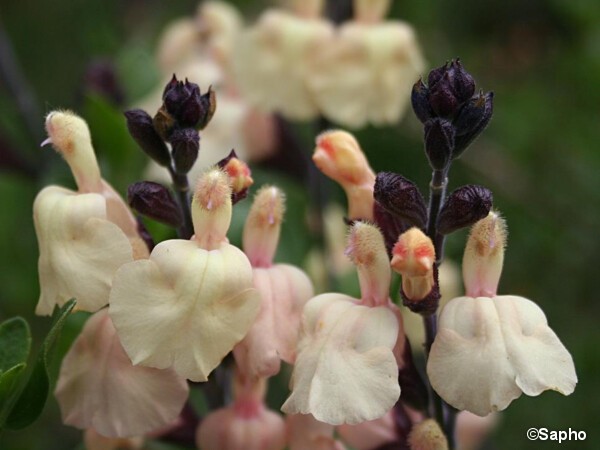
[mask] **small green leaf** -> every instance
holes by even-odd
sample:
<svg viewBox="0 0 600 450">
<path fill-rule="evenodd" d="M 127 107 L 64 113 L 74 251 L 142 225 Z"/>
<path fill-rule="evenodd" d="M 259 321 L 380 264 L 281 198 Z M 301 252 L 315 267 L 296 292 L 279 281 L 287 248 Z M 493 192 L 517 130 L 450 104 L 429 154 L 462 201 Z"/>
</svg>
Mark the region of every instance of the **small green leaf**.
<svg viewBox="0 0 600 450">
<path fill-rule="evenodd" d="M 75 300 L 70 300 L 54 314 L 53 325 L 43 343 L 34 367 L 30 376 L 20 394 L 6 421 L 6 426 L 11 429 L 20 429 L 29 425 L 38 418 L 41 413 L 46 402 L 50 386 L 50 381 L 48 373 L 48 367 L 53 357 L 55 344 L 65 323 L 66 319 L 75 306 Z"/>
<path fill-rule="evenodd" d="M 28 323 L 23 318 L 19 317 L 15 317 L 5 321 L 0 326 L 0 373 L 5 372 L 17 365 L 26 362 L 30 351 L 31 339 Z"/>
<path fill-rule="evenodd" d="M 12 367 L 0 375 L 0 424 L 3 423 L 3 419 L 8 415 L 16 399 L 18 388 L 21 380 L 21 376 L 26 366 L 26 363 L 21 363 Z"/>
</svg>

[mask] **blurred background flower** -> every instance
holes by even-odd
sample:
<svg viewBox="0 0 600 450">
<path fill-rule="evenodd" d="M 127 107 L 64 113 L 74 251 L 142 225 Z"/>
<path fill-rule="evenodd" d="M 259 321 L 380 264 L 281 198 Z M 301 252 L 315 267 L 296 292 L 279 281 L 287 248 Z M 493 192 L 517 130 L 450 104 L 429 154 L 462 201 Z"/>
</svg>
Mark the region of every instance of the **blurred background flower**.
<svg viewBox="0 0 600 450">
<path fill-rule="evenodd" d="M 200 84 L 204 93 L 211 82 L 219 95 L 217 113 L 202 138 L 200 160 L 214 164 L 234 147 L 240 156 L 250 157 L 256 187 L 269 181 L 286 191 L 288 210 L 275 260 L 303 266 L 319 242 L 314 217 L 314 197 L 308 163 L 316 133 L 330 124 L 290 123 L 279 116 L 251 110 L 231 79 L 231 37 L 241 20 L 250 25 L 277 2 L 229 0 L 241 15 L 206 12 L 204 21 L 196 1 L 160 2 L 156 0 L 5 1 L 0 6 L 0 204 L 4 207 L 0 227 L 0 321 L 19 314 L 31 322 L 35 342 L 40 342 L 50 326 L 49 320 L 32 316 L 39 294 L 37 271 L 38 250 L 32 220 L 32 204 L 38 190 L 49 183 L 75 187 L 67 166 L 50 151 L 38 148 L 44 137 L 44 115 L 55 108 L 75 109 L 89 124 L 103 175 L 122 196 L 130 183 L 146 178 L 147 160 L 128 134 L 122 110 L 141 105 L 153 115 L 160 105 L 161 86 L 174 72 Z M 506 255 L 501 290 L 535 298 L 576 362 L 580 384 L 568 399 L 555 393 L 516 402 L 503 414 L 486 448 L 538 448 L 523 435 L 531 425 L 561 430 L 570 427 L 587 431 L 591 449 L 598 415 L 598 397 L 600 367 L 597 289 L 597 256 L 600 251 L 600 176 L 599 132 L 600 114 L 600 4 L 594 0 L 491 0 L 483 3 L 472 0 L 395 0 L 386 19 L 404 21 L 414 29 L 425 61 L 437 63 L 459 55 L 485 91 L 495 91 L 495 115 L 487 131 L 455 165 L 450 190 L 467 183 L 485 185 L 494 192 L 494 203 L 509 221 L 512 245 Z M 369 125 L 355 132 L 374 171 L 388 170 L 403 173 L 426 191 L 430 171 L 423 159 L 421 125 L 411 112 L 400 123 L 378 128 Z M 42 418 L 24 433 L 5 432 L 0 439 L 1 449 L 70 449 L 82 444 L 79 431 L 61 425 L 57 402 L 51 398 Z M 329 264 L 329 273 L 318 283 L 357 296 L 359 284 L 353 271 L 338 269 L 342 264 Z M 81 328 L 86 313 L 77 313 L 69 319 L 61 343 L 63 354 Z M 241 202 L 234 214 L 230 239 L 238 246 L 249 202 Z M 266 403 L 275 410 L 288 392 L 284 382 L 273 379 Z M 448 238 L 446 255 L 457 262 L 461 258 L 466 231 Z M 321 187 L 328 199 L 345 206 L 344 192 L 328 181 Z M 156 240 L 173 236 L 167 227 L 147 223 Z M 345 3 L 333 1 L 324 10 L 328 14 Z M 202 411 L 203 403 L 192 398 L 195 409 Z M 183 65 L 189 63 L 190 74 L 183 73 Z M 187 45 L 174 45 L 178 38 Z"/>
</svg>

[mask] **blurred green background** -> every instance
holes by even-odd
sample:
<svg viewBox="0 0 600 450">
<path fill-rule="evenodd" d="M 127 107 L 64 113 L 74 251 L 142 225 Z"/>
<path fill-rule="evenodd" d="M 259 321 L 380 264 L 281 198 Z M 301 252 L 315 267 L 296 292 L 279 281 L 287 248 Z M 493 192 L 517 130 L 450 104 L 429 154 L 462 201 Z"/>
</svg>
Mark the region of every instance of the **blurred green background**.
<svg viewBox="0 0 600 450">
<path fill-rule="evenodd" d="M 453 167 L 450 189 L 468 183 L 484 184 L 494 192 L 495 205 L 507 218 L 510 233 L 500 293 L 520 294 L 537 302 L 544 310 L 551 325 L 575 359 L 579 382 L 574 394 L 566 398 L 554 392 L 515 401 L 501 416 L 501 423 L 487 445 L 490 449 L 600 448 L 600 296 L 597 288 L 600 246 L 600 3 L 596 0 L 437 0 L 396 0 L 391 15 L 414 25 L 430 68 L 459 55 L 482 89 L 496 92 L 494 118 L 485 133 Z M 135 101 L 155 87 L 159 77 L 152 54 L 163 26 L 174 18 L 195 13 L 196 1 L 117 0 L 3 0 L 0 9 L 3 44 L 9 42 L 22 71 L 21 84 L 28 84 L 35 97 L 27 112 L 20 111 L 7 84 L 0 84 L 0 206 L 0 321 L 17 314 L 26 317 L 33 327 L 35 349 L 49 328 L 50 320 L 33 316 L 39 292 L 36 269 L 38 253 L 31 212 L 33 200 L 40 188 L 50 183 L 73 186 L 65 164 L 51 150 L 38 148 L 43 135 L 43 115 L 56 107 L 74 109 L 88 119 L 105 176 L 123 193 L 129 183 L 140 179 L 145 159 L 127 136 L 120 111 L 85 91 L 82 79 L 91 61 L 102 57 L 114 62 L 128 102 Z M 375 169 L 401 172 L 427 190 L 430 175 L 421 147 L 421 126 L 411 113 L 395 128 L 361 130 L 357 135 Z M 62 425 L 55 400 L 51 397 L 41 420 L 23 432 L 6 432 L 0 439 L 2 450 L 73 449 L 82 441 L 78 431 Z M 304 188 L 284 175 L 258 171 L 258 179 L 284 183 L 296 215 L 287 217 L 279 259 L 302 263 L 308 240 L 296 238 L 306 233 L 302 216 L 307 200 Z M 551 430 L 577 429 L 587 432 L 586 442 L 529 442 L 524 434 L 529 427 L 546 427 Z M 465 233 L 457 233 L 448 240 L 447 256 L 460 262 Z M 84 319 L 76 315 L 70 321 L 61 344 L 65 350 Z M 236 1 L 249 20 L 266 5 L 259 1 Z M 300 128 L 308 151 L 313 147 L 306 127 Z M 333 196 L 343 198 L 332 185 Z"/>
</svg>

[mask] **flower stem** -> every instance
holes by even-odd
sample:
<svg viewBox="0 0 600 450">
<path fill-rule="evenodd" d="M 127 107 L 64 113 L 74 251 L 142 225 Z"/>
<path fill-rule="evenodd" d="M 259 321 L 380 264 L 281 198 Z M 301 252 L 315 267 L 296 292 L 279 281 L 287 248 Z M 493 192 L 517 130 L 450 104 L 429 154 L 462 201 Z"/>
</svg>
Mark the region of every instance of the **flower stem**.
<svg viewBox="0 0 600 450">
<path fill-rule="evenodd" d="M 194 233 L 191 215 L 190 202 L 190 190 L 187 175 L 182 175 L 175 172 L 172 167 L 168 167 L 169 172 L 173 183 L 173 186 L 176 192 L 183 217 L 183 224 L 178 229 L 178 236 L 182 239 L 190 239 Z"/>
<path fill-rule="evenodd" d="M 437 221 L 440 210 L 444 203 L 448 181 L 447 174 L 448 176 L 449 166 L 443 170 L 433 170 L 430 185 L 430 192 L 428 214 L 427 233 L 434 245 L 436 256 L 436 267 L 443 261 L 445 236 L 437 232 Z M 443 429 L 447 437 L 450 450 L 455 448 L 454 437 L 455 410 L 445 403 L 441 398 L 431 387 L 429 383 L 428 384 L 430 394 L 432 414 Z M 437 333 L 437 314 L 432 314 L 423 318 L 426 337 L 425 348 L 427 358 L 434 340 Z"/>
</svg>

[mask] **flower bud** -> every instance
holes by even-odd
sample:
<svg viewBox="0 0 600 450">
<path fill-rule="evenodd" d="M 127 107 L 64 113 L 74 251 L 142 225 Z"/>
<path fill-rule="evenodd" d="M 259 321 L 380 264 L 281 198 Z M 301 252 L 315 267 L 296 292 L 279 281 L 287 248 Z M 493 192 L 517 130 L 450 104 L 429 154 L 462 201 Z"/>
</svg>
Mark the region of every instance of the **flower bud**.
<svg viewBox="0 0 600 450">
<path fill-rule="evenodd" d="M 444 170 L 448 165 L 452 156 L 454 147 L 455 133 L 454 128 L 450 122 L 444 119 L 434 118 L 425 122 L 424 131 L 425 152 L 429 161 L 430 167 L 434 170 Z"/>
<path fill-rule="evenodd" d="M 89 129 L 85 121 L 70 111 L 52 111 L 46 118 L 46 130 L 49 136 L 42 144 L 51 143 L 54 147 L 65 159 L 70 167 L 78 187 L 79 192 L 102 192 L 100 171 L 92 145 Z"/>
<path fill-rule="evenodd" d="M 166 145 L 154 128 L 153 121 L 151 117 L 144 111 L 140 109 L 129 110 L 124 113 L 127 122 L 127 126 L 130 134 L 143 151 L 155 161 L 162 166 L 168 167 L 171 162 L 171 157 L 168 149 Z"/>
<path fill-rule="evenodd" d="M 412 89 L 411 96 L 411 101 L 414 113 L 421 122 L 424 123 L 431 118 L 434 114 L 432 109 L 429 103 L 429 90 L 423 82 L 421 77 L 414 85 Z"/>
<path fill-rule="evenodd" d="M 493 112 L 493 102 L 494 92 L 489 92 L 485 94 L 481 93 L 465 106 L 460 112 L 456 120 L 457 124 L 455 126 L 457 133 L 453 154 L 453 158 L 458 158 L 462 153 L 479 135 L 485 128 L 491 119 Z"/>
<path fill-rule="evenodd" d="M 133 210 L 145 216 L 173 227 L 177 227 L 181 225 L 183 221 L 181 211 L 170 190 L 161 184 L 147 181 L 132 183 L 128 188 L 128 203 Z"/>
<path fill-rule="evenodd" d="M 412 302 L 418 302 L 424 300 L 434 287 L 435 283 L 434 275 L 435 253 L 434 247 L 431 239 L 424 234 L 420 229 L 413 227 L 401 235 L 393 249 L 391 265 L 396 272 L 402 275 L 402 291 L 405 298 Z"/>
<path fill-rule="evenodd" d="M 466 101 L 472 97 L 475 91 L 475 82 L 471 74 L 465 70 L 459 58 L 455 60 L 451 61 L 449 69 L 450 76 L 453 81 L 454 91 L 456 92 L 458 101 L 462 103 Z"/>
<path fill-rule="evenodd" d="M 313 160 L 318 168 L 326 175 L 340 184 L 345 190 L 349 205 L 349 219 L 363 219 L 370 220 L 373 216 L 373 188 L 375 180 L 375 176 L 366 158 L 354 136 L 348 132 L 337 130 L 321 133 L 316 140 L 317 146 L 313 155 Z"/>
<path fill-rule="evenodd" d="M 251 171 L 248 165 L 237 157 L 235 150 L 231 150 L 230 154 L 225 158 L 216 163 L 218 167 L 226 172 L 230 179 L 232 190 L 232 203 L 233 205 L 247 197 L 249 188 L 254 182 L 251 176 Z"/>
<path fill-rule="evenodd" d="M 152 119 L 154 128 L 157 133 L 162 140 L 167 141 L 170 137 L 175 127 L 176 123 L 175 119 L 172 115 L 168 113 L 166 109 L 163 104 Z"/>
<path fill-rule="evenodd" d="M 198 132 L 193 128 L 183 128 L 181 129 L 176 129 L 171 135 L 169 139 L 172 146 L 172 156 L 174 164 L 174 168 L 177 173 L 184 175 L 190 171 L 198 157 L 200 136 Z"/>
<path fill-rule="evenodd" d="M 385 242 L 387 252 L 390 256 L 393 247 L 399 235 L 412 226 L 394 214 L 392 214 L 385 209 L 383 207 L 378 201 L 375 201 L 373 211 L 374 221 L 382 232 Z"/>
<path fill-rule="evenodd" d="M 446 71 L 438 82 L 434 86 L 430 86 L 429 98 L 429 102 L 436 115 L 443 117 L 452 117 L 457 111 L 459 106 L 459 102 L 453 89 L 452 81 L 448 72 Z"/>
<path fill-rule="evenodd" d="M 207 93 L 201 95 L 199 85 L 189 82 L 186 78 L 185 83 L 177 80 L 175 74 L 172 79 L 165 88 L 163 95 L 163 100 L 166 111 L 183 127 L 192 127 L 201 130 L 209 123 L 216 109 L 216 97 L 215 93 L 210 87 Z"/>
<path fill-rule="evenodd" d="M 467 185 L 458 188 L 451 193 L 446 200 L 438 216 L 437 231 L 442 234 L 449 234 L 461 228 L 473 225 L 477 221 L 487 216 L 492 206 L 493 198 L 492 192 L 482 186 L 474 185 Z"/>
<path fill-rule="evenodd" d="M 433 419 L 426 419 L 413 427 L 408 438 L 408 442 L 410 446 L 410 450 L 448 450 L 448 442 L 442 430 L 437 422 Z"/>
<path fill-rule="evenodd" d="M 427 208 L 424 200 L 418 188 L 413 182 L 398 174 L 390 172 L 378 172 L 374 188 L 374 196 L 377 202 L 387 211 L 393 215 L 411 224 L 420 228 L 424 228 L 427 220 Z"/>
<path fill-rule="evenodd" d="M 357 268 L 361 292 L 361 300 L 365 305 L 376 306 L 386 304 L 389 296 L 389 289 L 391 278 L 391 271 L 383 237 L 376 226 L 363 222 L 357 221 L 351 226 L 348 238 L 348 244 L 345 253 L 351 260 Z"/>
<path fill-rule="evenodd" d="M 243 248 L 253 267 L 270 267 L 278 245 L 281 224 L 285 208 L 284 201 L 284 195 L 282 191 L 276 187 L 268 186 L 263 186 L 257 193 L 254 200 L 247 218 L 243 234 Z"/>
<path fill-rule="evenodd" d="M 198 182 L 192 203 L 192 219 L 194 227 L 195 239 L 198 245 L 206 250 L 210 250 L 216 248 L 226 239 L 226 235 L 231 221 L 232 205 L 231 198 L 231 188 L 229 182 L 229 178 L 226 173 L 217 168 L 213 168 L 201 176 Z"/>
<path fill-rule="evenodd" d="M 502 269 L 507 236 L 506 224 L 503 218 L 495 211 L 490 211 L 488 215 L 473 225 L 466 245 L 463 260 L 463 277 L 465 285 L 466 295 L 470 297 L 493 297 L 496 293 Z"/>
</svg>

